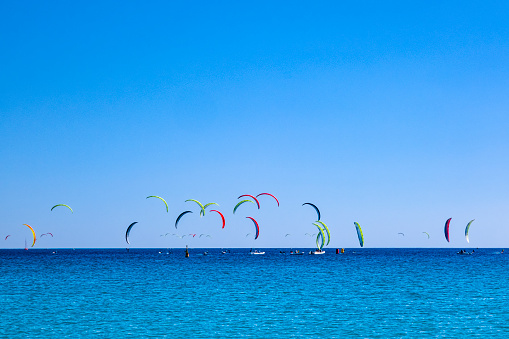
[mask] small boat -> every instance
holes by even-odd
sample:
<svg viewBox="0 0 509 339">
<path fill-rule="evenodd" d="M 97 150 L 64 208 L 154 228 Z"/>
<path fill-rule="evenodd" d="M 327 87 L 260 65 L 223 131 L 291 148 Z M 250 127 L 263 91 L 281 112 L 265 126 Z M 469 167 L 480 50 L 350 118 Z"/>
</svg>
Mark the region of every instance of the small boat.
<svg viewBox="0 0 509 339">
<path fill-rule="evenodd" d="M 459 255 L 471 255 L 472 253 L 462 250 L 459 252 L 456 253 Z"/>
<path fill-rule="evenodd" d="M 290 254 L 291 255 L 302 255 L 305 253 L 298 250 L 295 251 L 291 251 Z"/>
<path fill-rule="evenodd" d="M 315 251 L 310 251 L 309 254 L 312 255 L 316 255 L 325 254 L 325 251 L 322 251 L 319 250 Z"/>
<path fill-rule="evenodd" d="M 265 254 L 264 250 L 263 252 L 256 250 L 255 251 L 251 251 L 250 254 L 257 255 L 261 255 Z"/>
</svg>

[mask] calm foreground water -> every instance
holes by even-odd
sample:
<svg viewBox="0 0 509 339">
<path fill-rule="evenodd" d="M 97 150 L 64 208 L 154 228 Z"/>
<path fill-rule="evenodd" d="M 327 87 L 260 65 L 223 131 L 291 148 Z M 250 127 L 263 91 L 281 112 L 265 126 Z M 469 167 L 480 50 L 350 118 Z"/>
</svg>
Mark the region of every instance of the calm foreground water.
<svg viewBox="0 0 509 339">
<path fill-rule="evenodd" d="M 205 250 L 191 249 L 191 258 L 185 259 L 183 249 L 173 250 L 133 249 L 128 253 L 123 249 L 79 249 L 75 250 L 59 250 L 54 254 L 49 250 L 0 250 L 0 337 L 136 337 L 207 338 L 239 337 L 262 338 L 379 338 L 396 337 L 509 338 L 509 255 L 494 249 L 480 249 L 472 256 L 456 255 L 457 250 L 445 249 L 347 249 L 345 254 L 337 256 L 331 248 L 321 256 L 279 254 L 279 249 L 267 249 L 265 255 L 248 255 L 249 249 L 234 249 L 224 255 L 217 249 L 210 250 L 207 256 L 200 254 Z"/>
</svg>

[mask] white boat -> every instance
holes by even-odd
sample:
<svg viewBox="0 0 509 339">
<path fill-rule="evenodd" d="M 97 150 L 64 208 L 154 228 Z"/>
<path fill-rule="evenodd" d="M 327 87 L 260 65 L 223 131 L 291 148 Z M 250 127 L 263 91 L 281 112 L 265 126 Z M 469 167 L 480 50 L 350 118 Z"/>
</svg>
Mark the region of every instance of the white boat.
<svg viewBox="0 0 509 339">
<path fill-rule="evenodd" d="M 266 253 L 264 252 L 260 252 L 257 250 L 253 251 L 255 252 L 251 251 L 250 254 L 257 255 L 262 255 Z"/>
<path fill-rule="evenodd" d="M 312 255 L 316 255 L 325 254 L 325 251 L 310 251 L 309 254 Z"/>
</svg>

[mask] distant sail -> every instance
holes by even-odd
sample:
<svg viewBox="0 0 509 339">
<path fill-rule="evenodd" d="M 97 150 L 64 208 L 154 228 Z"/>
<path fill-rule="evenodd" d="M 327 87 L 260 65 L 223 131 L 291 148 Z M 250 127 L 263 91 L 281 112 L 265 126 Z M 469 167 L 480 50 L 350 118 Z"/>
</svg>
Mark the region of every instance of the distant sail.
<svg viewBox="0 0 509 339">
<path fill-rule="evenodd" d="M 363 235 L 362 230 L 360 226 L 357 222 L 354 222 L 354 224 L 356 228 L 357 233 L 359 241 L 361 247 L 363 247 L 364 243 Z"/>
<path fill-rule="evenodd" d="M 471 220 L 467 225 L 465 231 L 465 236 L 468 243 L 469 243 L 469 229 L 472 223 L 475 219 Z"/>
<path fill-rule="evenodd" d="M 449 233 L 449 228 L 450 222 L 452 218 L 450 218 L 446 221 L 444 229 L 445 237 L 448 242 L 450 242 Z"/>
</svg>

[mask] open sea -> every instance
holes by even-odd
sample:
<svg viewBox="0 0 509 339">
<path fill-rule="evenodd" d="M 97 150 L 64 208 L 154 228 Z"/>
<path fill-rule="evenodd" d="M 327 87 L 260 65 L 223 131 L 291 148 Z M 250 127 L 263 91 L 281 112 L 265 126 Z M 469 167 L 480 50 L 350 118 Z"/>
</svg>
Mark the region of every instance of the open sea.
<svg viewBox="0 0 509 339">
<path fill-rule="evenodd" d="M 266 255 L 249 255 L 249 249 L 230 249 L 230 253 L 222 254 L 220 249 L 208 249 L 209 255 L 203 255 L 204 249 L 190 249 L 190 258 L 185 258 L 182 249 L 81 249 L 31 250 L 0 250 L 0 337 L 13 338 L 67 337 L 242 338 L 391 338 L 397 337 L 492 338 L 509 338 L 509 255 L 500 253 L 500 249 L 478 249 L 474 255 L 457 255 L 455 249 L 347 249 L 345 254 L 335 254 L 334 249 L 326 249 L 326 254 L 297 256 L 280 253 L 280 249 L 265 249 Z"/>
</svg>

